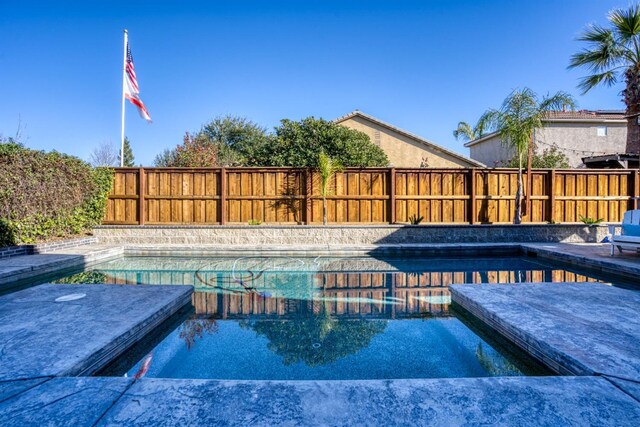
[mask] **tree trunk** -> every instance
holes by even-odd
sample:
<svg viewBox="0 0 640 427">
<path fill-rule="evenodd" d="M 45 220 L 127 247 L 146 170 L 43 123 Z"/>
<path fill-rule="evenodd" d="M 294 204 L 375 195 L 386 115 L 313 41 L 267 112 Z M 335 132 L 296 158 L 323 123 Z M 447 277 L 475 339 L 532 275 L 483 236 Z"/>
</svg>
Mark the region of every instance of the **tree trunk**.
<svg viewBox="0 0 640 427">
<path fill-rule="evenodd" d="M 323 201 L 323 225 L 326 225 L 327 223 L 327 211 L 326 198 L 324 194 L 323 195 L 322 197 Z"/>
<path fill-rule="evenodd" d="M 627 120 L 627 136 L 625 153 L 630 154 L 640 154 L 640 125 L 638 125 L 638 120 L 640 112 L 640 68 L 628 69 L 625 75 L 626 87 L 623 93 L 624 100 L 626 107 L 626 115 L 629 116 Z"/>
<path fill-rule="evenodd" d="M 522 173 L 522 157 L 521 153 L 519 157 L 518 180 L 518 186 L 515 199 L 515 212 L 513 222 L 515 224 L 521 224 L 522 220 L 522 209 L 521 211 L 522 203 L 523 182 Z"/>
<path fill-rule="evenodd" d="M 636 124 L 639 116 L 634 116 L 627 119 L 627 137 L 626 144 L 625 153 L 630 154 L 640 154 L 640 125 Z M 629 115 L 629 112 L 626 113 Z"/>
<path fill-rule="evenodd" d="M 524 215 L 529 217 L 529 222 L 531 222 L 531 207 L 532 205 L 531 200 L 532 188 L 533 190 L 532 181 L 532 172 L 531 174 L 533 156 L 534 132 L 531 133 L 530 138 L 527 154 L 527 189 L 525 194 Z"/>
</svg>

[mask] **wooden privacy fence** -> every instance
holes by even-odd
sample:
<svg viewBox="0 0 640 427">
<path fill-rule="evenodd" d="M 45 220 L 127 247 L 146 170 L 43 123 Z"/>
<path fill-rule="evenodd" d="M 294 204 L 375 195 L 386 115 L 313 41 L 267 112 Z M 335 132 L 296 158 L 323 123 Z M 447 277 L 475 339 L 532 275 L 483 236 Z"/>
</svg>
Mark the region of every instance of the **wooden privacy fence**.
<svg viewBox="0 0 640 427">
<path fill-rule="evenodd" d="M 151 224 L 245 224 L 252 220 L 268 224 L 320 224 L 323 215 L 319 175 L 311 169 L 292 168 L 117 168 L 103 224 Z M 352 223 L 357 224 L 408 223 L 412 216 L 423 216 L 423 223 L 511 223 L 513 216 L 517 183 L 517 169 L 429 169 L 367 168 L 363 169 L 347 169 L 333 177 L 330 195 L 326 197 L 328 222 L 336 224 Z M 525 172 L 525 194 L 530 194 L 525 204 L 527 213 L 522 222 L 539 223 L 580 222 L 580 216 L 618 223 L 626 210 L 635 208 L 640 194 L 640 173 L 636 170 L 553 170 L 541 169 L 532 171 L 530 184 Z"/>
</svg>

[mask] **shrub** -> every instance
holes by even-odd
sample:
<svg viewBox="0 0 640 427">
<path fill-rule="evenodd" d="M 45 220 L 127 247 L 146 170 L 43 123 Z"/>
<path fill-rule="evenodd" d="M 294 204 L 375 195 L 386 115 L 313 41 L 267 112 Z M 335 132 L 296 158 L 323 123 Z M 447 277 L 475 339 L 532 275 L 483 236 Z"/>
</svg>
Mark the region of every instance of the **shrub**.
<svg viewBox="0 0 640 427">
<path fill-rule="evenodd" d="M 167 150 L 155 158 L 155 165 L 165 167 L 216 167 L 220 166 L 219 157 L 219 146 L 200 134 L 191 134 L 187 132 L 183 139 L 183 144 L 179 145 L 174 150 Z"/>
<path fill-rule="evenodd" d="M 546 149 L 541 153 L 535 152 L 532 153 L 532 168 L 544 168 L 567 169 L 571 167 L 567 157 L 558 147 L 554 146 Z M 518 168 L 518 158 L 516 154 L 512 159 L 505 163 L 505 167 Z M 527 166 L 527 160 L 526 156 L 523 163 L 523 167 Z"/>
<path fill-rule="evenodd" d="M 106 198 L 112 184 L 113 170 L 105 168 L 92 168 L 85 162 L 75 157 L 56 152 L 47 152 L 32 150 L 14 142 L 0 143 L 0 245 L 10 245 L 35 242 L 80 233 L 101 222 L 106 206 Z"/>
<path fill-rule="evenodd" d="M 323 152 L 344 167 L 386 167 L 389 163 L 388 157 L 381 148 L 373 144 L 365 133 L 326 120 L 309 117 L 300 121 L 282 120 L 280 126 L 275 128 L 275 139 L 269 148 L 267 155 L 262 164 L 267 166 L 317 167 L 320 153 Z"/>
</svg>

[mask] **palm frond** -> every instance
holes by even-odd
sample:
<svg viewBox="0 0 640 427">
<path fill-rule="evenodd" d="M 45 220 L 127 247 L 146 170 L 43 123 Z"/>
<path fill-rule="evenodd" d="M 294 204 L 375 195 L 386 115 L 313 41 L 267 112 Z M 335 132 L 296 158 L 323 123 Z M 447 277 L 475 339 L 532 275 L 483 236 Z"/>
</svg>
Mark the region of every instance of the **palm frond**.
<svg viewBox="0 0 640 427">
<path fill-rule="evenodd" d="M 577 39 L 579 41 L 583 41 L 596 44 L 609 44 L 615 41 L 612 30 L 601 26 L 596 24 L 590 24 L 584 31 Z"/>
<path fill-rule="evenodd" d="M 578 87 L 581 91 L 581 94 L 584 94 L 594 87 L 603 84 L 607 86 L 611 86 L 617 83 L 618 79 L 617 74 L 613 71 L 605 71 L 605 72 L 584 77 L 580 81 Z"/>
<path fill-rule="evenodd" d="M 467 141 L 471 140 L 476 139 L 474 131 L 471 127 L 467 122 L 462 121 L 458 123 L 457 129 L 453 131 L 453 135 L 457 140 L 461 139 Z"/>
<path fill-rule="evenodd" d="M 571 56 L 568 68 L 585 67 L 594 72 L 601 72 L 616 66 L 619 63 L 626 60 L 628 52 L 612 45 L 602 45 L 593 50 L 584 50 Z"/>
<path fill-rule="evenodd" d="M 636 4 L 637 5 L 632 5 L 627 9 L 615 9 L 608 13 L 608 19 L 613 25 L 621 41 L 627 42 L 640 36 L 640 5 Z"/>
<path fill-rule="evenodd" d="M 575 100 L 572 95 L 566 92 L 560 91 L 551 96 L 547 95 L 540 103 L 539 110 L 543 113 L 551 111 L 561 111 L 567 108 L 573 110 L 576 108 L 576 104 Z"/>
<path fill-rule="evenodd" d="M 545 114 L 550 111 L 559 111 L 567 108 L 574 109 L 576 104 L 572 96 L 565 92 L 558 92 L 551 96 L 547 95 L 540 102 L 537 95 L 531 89 L 526 88 L 514 90 L 505 100 L 500 110 L 494 113 L 493 120 L 498 131 L 503 144 L 514 148 L 519 156 L 528 150 L 531 136 L 534 130 L 542 127 Z"/>
<path fill-rule="evenodd" d="M 320 192 L 321 190 L 321 195 L 325 196 L 329 194 L 330 190 L 329 188 L 332 176 L 337 173 L 343 170 L 343 166 L 335 159 L 334 159 L 329 156 L 322 150 L 319 154 L 318 163 L 318 170 L 320 177 L 321 181 Z"/>
<path fill-rule="evenodd" d="M 474 129 L 474 134 L 475 132 L 476 139 L 482 137 L 482 136 L 495 130 L 495 114 L 496 114 L 495 110 L 488 110 L 480 116 L 476 125 Z"/>
<path fill-rule="evenodd" d="M 608 13 L 609 26 L 589 25 L 577 40 L 589 43 L 588 47 L 572 56 L 568 68 L 584 67 L 592 74 L 581 79 L 578 86 L 583 94 L 600 84 L 610 86 L 618 82 L 623 74 L 629 70 L 636 69 L 640 64 L 640 4 L 636 3 L 625 9 L 615 9 Z"/>
</svg>

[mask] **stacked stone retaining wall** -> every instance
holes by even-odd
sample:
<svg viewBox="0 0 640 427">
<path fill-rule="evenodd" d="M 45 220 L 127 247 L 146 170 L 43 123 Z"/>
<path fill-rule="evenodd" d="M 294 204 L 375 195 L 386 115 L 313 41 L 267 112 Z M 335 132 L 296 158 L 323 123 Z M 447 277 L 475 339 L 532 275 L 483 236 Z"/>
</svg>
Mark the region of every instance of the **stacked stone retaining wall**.
<svg viewBox="0 0 640 427">
<path fill-rule="evenodd" d="M 368 226 L 101 226 L 94 229 L 94 234 L 99 243 L 124 245 L 167 244 L 196 245 L 328 245 L 376 245 L 454 243 L 530 243 L 539 242 L 592 243 L 605 241 L 609 230 L 604 226 L 564 225 L 488 225 L 414 226 L 390 225 Z"/>
<path fill-rule="evenodd" d="M 91 244 L 97 243 L 97 238 L 93 236 L 82 238 L 61 240 L 47 243 L 12 246 L 0 248 L 0 258 L 4 258 L 16 256 L 47 253 L 61 249 L 66 249 Z"/>
</svg>

